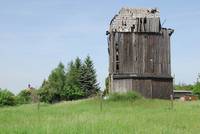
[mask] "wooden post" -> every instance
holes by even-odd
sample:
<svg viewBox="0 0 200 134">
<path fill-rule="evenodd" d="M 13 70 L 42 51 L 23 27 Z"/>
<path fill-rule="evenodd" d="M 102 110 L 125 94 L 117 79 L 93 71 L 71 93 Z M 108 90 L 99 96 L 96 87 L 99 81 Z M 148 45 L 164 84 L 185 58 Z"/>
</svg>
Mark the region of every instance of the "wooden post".
<svg viewBox="0 0 200 134">
<path fill-rule="evenodd" d="M 103 103 L 102 105 L 102 99 L 103 93 L 98 92 L 97 94 L 98 98 L 97 98 L 99 102 L 99 106 L 101 112 L 102 111 L 102 107 Z"/>
<path fill-rule="evenodd" d="M 37 109 L 39 113 L 40 107 L 40 101 L 38 101 L 37 105 Z"/>
<path fill-rule="evenodd" d="M 38 120 L 40 124 L 41 120 L 40 117 L 41 119 L 40 114 L 40 99 L 38 95 L 37 98 L 37 108 Z"/>
<path fill-rule="evenodd" d="M 102 106 L 103 104 L 102 103 L 102 98 L 103 100 L 102 95 L 101 93 L 100 95 L 100 110 L 102 113 Z"/>
</svg>

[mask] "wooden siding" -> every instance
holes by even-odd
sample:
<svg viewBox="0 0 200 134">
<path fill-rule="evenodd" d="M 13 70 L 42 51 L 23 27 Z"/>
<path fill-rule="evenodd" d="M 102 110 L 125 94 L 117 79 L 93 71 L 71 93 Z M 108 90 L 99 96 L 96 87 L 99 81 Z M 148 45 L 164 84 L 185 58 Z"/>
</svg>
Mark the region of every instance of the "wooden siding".
<svg viewBox="0 0 200 134">
<path fill-rule="evenodd" d="M 141 74 L 164 75 L 169 76 L 171 75 L 170 60 L 170 50 L 169 35 L 167 30 L 163 29 L 162 30 L 161 34 L 143 33 L 144 34 L 138 33 L 114 33 L 110 35 L 110 41 L 109 45 L 110 53 L 110 68 L 109 72 L 112 73 L 130 73 Z M 117 62 L 116 57 L 116 45 L 118 45 L 119 56 L 119 60 Z M 119 64 L 119 70 L 117 70 L 116 65 Z"/>
<path fill-rule="evenodd" d="M 113 84 L 112 87 L 113 88 L 112 92 L 121 92 L 119 93 L 130 91 L 135 91 L 142 95 L 143 96 L 147 98 L 156 98 L 169 99 L 171 94 L 173 94 L 172 90 L 173 86 L 172 83 L 172 79 L 137 79 L 114 79 L 112 83 Z"/>
<path fill-rule="evenodd" d="M 172 93 L 173 85 L 171 74 L 170 45 L 170 37 L 174 30 L 170 29 L 162 28 L 160 22 L 159 11 L 156 9 L 138 9 L 127 8 L 120 10 L 119 14 L 115 16 L 112 20 L 110 24 L 110 28 L 108 32 L 109 67 L 110 85 L 110 92 L 126 92 L 130 90 L 136 91 L 148 98 L 169 98 Z"/>
<path fill-rule="evenodd" d="M 172 94 L 173 85 L 172 81 L 171 72 L 170 49 L 170 37 L 168 29 L 161 29 L 161 33 L 126 33 L 114 32 L 110 33 L 109 38 L 109 73 L 111 77 L 110 79 L 111 83 L 110 87 L 112 92 L 126 92 L 130 90 L 134 90 L 138 92 L 144 96 L 148 98 L 169 98 L 170 94 Z M 119 59 L 117 61 L 116 56 L 118 52 Z M 117 63 L 120 66 L 117 70 Z"/>
</svg>

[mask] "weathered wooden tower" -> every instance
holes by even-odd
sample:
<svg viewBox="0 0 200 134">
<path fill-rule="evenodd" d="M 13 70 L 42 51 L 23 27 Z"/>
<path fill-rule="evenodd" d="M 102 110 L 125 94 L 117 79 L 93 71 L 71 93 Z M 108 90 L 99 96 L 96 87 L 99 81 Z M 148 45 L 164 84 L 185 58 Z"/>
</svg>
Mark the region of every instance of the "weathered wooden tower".
<svg viewBox="0 0 200 134">
<path fill-rule="evenodd" d="M 166 99 L 169 98 L 173 91 L 173 79 L 171 76 L 170 46 L 170 37 L 174 31 L 172 29 L 162 28 L 160 21 L 159 11 L 157 9 L 129 8 L 122 8 L 117 15 L 116 14 L 110 23 L 110 28 L 107 32 L 108 38 L 109 64 L 110 92 L 126 92 L 132 90 L 138 92 L 145 97 L 150 98 L 162 98 Z"/>
</svg>

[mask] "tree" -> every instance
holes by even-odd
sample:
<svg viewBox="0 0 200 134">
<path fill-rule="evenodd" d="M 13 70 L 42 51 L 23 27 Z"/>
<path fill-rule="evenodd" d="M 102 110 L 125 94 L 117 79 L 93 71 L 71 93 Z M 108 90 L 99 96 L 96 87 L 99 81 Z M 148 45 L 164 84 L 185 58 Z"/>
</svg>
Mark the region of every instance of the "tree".
<svg viewBox="0 0 200 134">
<path fill-rule="evenodd" d="M 40 99 L 41 100 L 45 102 L 56 102 L 61 100 L 61 93 L 64 87 L 65 77 L 65 68 L 63 64 L 62 63 L 58 63 L 60 64 L 53 70 L 49 76 L 47 81 L 44 81 L 39 91 Z"/>
<path fill-rule="evenodd" d="M 49 86 L 48 81 L 44 80 L 41 87 L 40 87 L 38 91 L 39 99 L 39 100 L 43 102 L 48 102 L 46 103 L 51 102 L 51 99 L 53 97 L 50 97 Z"/>
<path fill-rule="evenodd" d="M 93 63 L 89 56 L 84 60 L 84 63 L 82 63 L 81 59 L 77 57 L 75 61 L 71 61 L 68 65 L 67 70 L 65 70 L 65 66 L 61 63 L 52 71 L 47 80 L 44 80 L 38 92 L 40 97 L 40 100 L 46 102 L 52 102 L 64 100 L 68 100 L 79 99 L 84 97 L 88 97 L 95 94 L 99 89 L 98 84 L 96 78 L 96 71 L 95 71 Z"/>
<path fill-rule="evenodd" d="M 58 67 L 52 71 L 52 72 L 49 76 L 48 81 L 49 87 L 49 91 L 50 95 L 52 98 L 51 97 L 52 102 L 56 101 L 60 101 L 61 99 L 60 92 L 62 92 L 64 85 L 65 78 L 65 74 L 64 65 L 61 63 L 59 63 Z"/>
<path fill-rule="evenodd" d="M 24 104 L 31 103 L 31 91 L 29 89 L 25 89 L 21 91 L 17 96 L 17 100 L 18 104 Z"/>
<path fill-rule="evenodd" d="M 197 81 L 193 88 L 193 93 L 197 95 L 199 98 L 200 100 L 200 75 L 198 75 Z"/>
<path fill-rule="evenodd" d="M 87 56 L 85 60 L 84 59 L 84 64 L 82 65 L 80 78 L 81 86 L 81 87 L 85 93 L 85 97 L 88 97 L 95 94 L 99 91 L 99 84 L 97 83 L 96 74 L 96 69 L 95 71 L 93 63 L 92 61 L 90 57 L 91 56 Z"/>
<path fill-rule="evenodd" d="M 193 90 L 193 85 L 190 84 L 180 83 L 177 85 L 175 85 L 175 90 Z"/>
<path fill-rule="evenodd" d="M 16 105 L 15 95 L 11 92 L 6 89 L 2 90 L 1 88 L 0 91 L 0 106 L 11 106 Z"/>
<path fill-rule="evenodd" d="M 76 58 L 75 62 L 71 61 L 69 65 L 68 66 L 68 72 L 66 74 L 65 84 L 64 89 L 62 93 L 62 95 L 66 100 L 70 100 L 82 98 L 84 95 L 84 93 L 82 89 L 81 90 L 81 85 L 80 80 L 82 64 L 80 58 Z"/>
<path fill-rule="evenodd" d="M 38 90 L 32 87 L 28 88 L 20 91 L 20 93 L 16 96 L 17 102 L 18 104 L 22 104 L 35 103 L 37 102 L 39 98 L 38 97 Z"/>
<path fill-rule="evenodd" d="M 103 92 L 103 96 L 108 95 L 109 91 L 109 77 L 110 76 L 106 77 L 105 82 L 105 90 Z"/>
</svg>

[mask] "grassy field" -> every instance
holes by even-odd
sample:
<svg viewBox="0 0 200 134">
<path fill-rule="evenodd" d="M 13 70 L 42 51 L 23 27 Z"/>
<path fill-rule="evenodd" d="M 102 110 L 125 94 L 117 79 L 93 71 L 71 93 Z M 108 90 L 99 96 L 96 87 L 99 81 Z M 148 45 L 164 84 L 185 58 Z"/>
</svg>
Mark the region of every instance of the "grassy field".
<svg viewBox="0 0 200 134">
<path fill-rule="evenodd" d="M 43 134 L 47 133 L 52 134 L 60 134 L 64 133 L 69 134 L 133 134 L 135 133 L 138 134 L 195 134 L 200 133 L 200 101 L 192 102 L 182 102 L 174 101 L 174 108 L 170 110 L 170 102 L 165 100 L 148 100 L 142 99 L 131 102 L 127 101 L 114 102 L 112 101 L 103 101 L 103 107 L 101 112 L 100 107 L 100 101 L 97 99 L 91 99 L 89 100 L 84 100 L 68 102 L 64 102 L 57 104 L 52 105 L 48 104 L 41 104 L 39 112 L 37 108 L 37 104 L 31 104 L 12 107 L 8 107 L 0 108 L 0 133 L 5 134 L 27 134 L 25 133 Z"/>
</svg>

